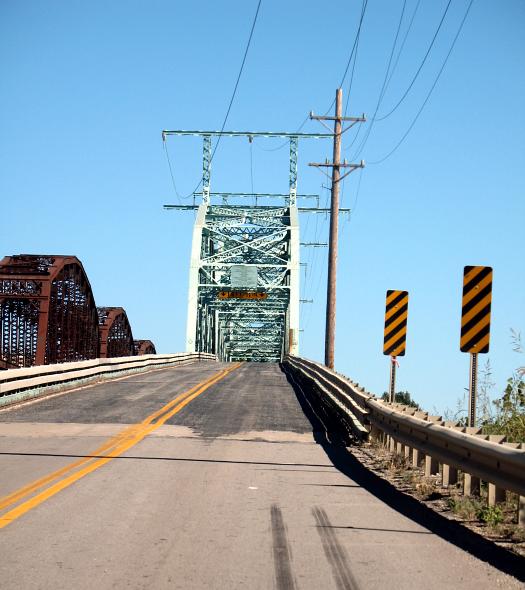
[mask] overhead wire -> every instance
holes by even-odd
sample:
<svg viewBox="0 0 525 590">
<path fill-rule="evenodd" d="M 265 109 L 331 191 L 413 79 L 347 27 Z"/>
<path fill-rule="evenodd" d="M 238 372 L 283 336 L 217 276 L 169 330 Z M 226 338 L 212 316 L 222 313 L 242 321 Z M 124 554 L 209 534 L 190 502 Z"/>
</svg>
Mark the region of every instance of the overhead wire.
<svg viewBox="0 0 525 590">
<path fill-rule="evenodd" d="M 260 146 L 258 146 L 259 149 L 263 151 L 272 152 L 277 151 L 289 144 L 289 140 L 287 140 L 283 142 L 279 146 L 272 148 L 264 148 Z M 309 119 L 309 115 L 307 115 L 301 124 L 294 133 L 299 133 L 304 127 L 306 123 Z"/>
<path fill-rule="evenodd" d="M 342 116 L 346 117 L 351 95 L 352 88 L 354 76 L 358 53 L 359 48 L 359 44 L 361 32 L 361 28 L 359 28 L 357 36 L 357 42 L 355 46 L 355 49 L 351 74 L 348 89 L 344 112 Z M 349 144 L 345 147 L 343 147 L 343 151 L 347 151 L 353 146 L 360 134 L 363 125 L 358 125 L 353 138 Z M 366 5 L 363 5 L 362 9 L 362 13 L 364 17 L 364 9 L 366 9 Z"/>
<path fill-rule="evenodd" d="M 405 46 L 407 40 L 420 5 L 422 0 L 417 0 L 417 2 L 411 17 L 406 31 L 395 60 L 390 73 L 387 83 L 387 89 L 393 76 L 399 62 L 399 60 Z"/>
<path fill-rule="evenodd" d="M 452 52 L 462 30 L 471 8 L 474 0 L 470 0 L 468 6 L 455 36 L 447 54 L 439 71 L 425 99 L 409 127 L 405 133 L 391 151 L 382 158 L 378 160 L 369 162 L 369 164 L 375 165 L 383 162 L 387 159 L 399 148 L 411 131 L 423 111 L 431 96 L 433 91 L 437 84 Z"/>
<path fill-rule="evenodd" d="M 180 194 L 177 188 L 175 180 L 171 163 L 166 143 L 167 142 L 163 141 L 164 150 L 166 155 L 170 175 L 173 188 L 178 199 L 180 204 L 182 196 Z"/>
<path fill-rule="evenodd" d="M 374 113 L 366 130 L 365 135 L 351 159 L 353 160 L 358 157 L 364 148 L 367 142 L 374 125 L 378 110 L 386 91 L 386 84 L 390 70 L 402 23 L 406 7 L 406 0 L 403 0 L 402 10 L 400 15 L 396 32 L 390 53 L 387 67 L 380 92 L 378 98 Z"/>
<path fill-rule="evenodd" d="M 354 74 L 357 53 L 361 31 L 363 21 L 368 1 L 369 0 L 363 0 L 361 10 L 360 18 L 356 34 L 349 58 L 345 67 L 340 84 L 340 88 L 344 83 L 353 57 L 353 63 L 349 87 L 348 96 L 351 90 Z M 260 150 L 271 152 L 278 151 L 287 145 L 289 141 L 285 141 L 275 148 L 264 148 L 258 146 Z M 308 114 L 296 131 L 296 134 L 300 132 L 310 117 Z M 335 98 L 329 108 L 324 115 L 325 117 L 335 104 Z M 345 111 L 345 117 L 346 115 L 346 106 Z"/>
<path fill-rule="evenodd" d="M 363 168 L 361 168 L 360 171 L 357 187 L 354 203 L 351 208 L 350 215 L 350 219 L 353 219 L 354 214 L 357 208 L 358 201 L 361 188 L 361 184 L 363 175 Z"/>
<path fill-rule="evenodd" d="M 247 43 L 244 53 L 241 65 L 234 88 L 222 126 L 210 160 L 210 166 L 221 140 L 230 112 L 237 90 L 244 67 L 256 24 L 262 0 L 259 0 Z"/>
<path fill-rule="evenodd" d="M 361 33 L 361 27 L 359 27 L 356 38 L 355 50 L 354 55 L 351 75 L 348 88 L 346 104 L 345 103 L 344 117 L 346 117 L 347 111 L 349 105 L 354 76 L 357 59 L 358 52 Z M 363 1 L 362 10 L 362 17 L 364 17 L 364 12 L 366 8 L 366 5 Z M 362 19 L 361 22 L 362 25 Z"/>
<path fill-rule="evenodd" d="M 257 6 L 250 31 L 249 37 L 245 49 L 242 61 L 231 97 L 229 103 L 221 128 L 219 135 L 211 156 L 209 163 L 210 167 L 213 160 L 223 134 L 237 91 L 251 43 L 262 1 L 263 0 L 259 0 Z M 201 178 L 195 188 L 188 195 L 184 196 L 177 195 L 181 198 L 186 199 L 192 197 L 201 185 L 202 183 L 202 178 Z M 172 169 L 168 151 L 166 150 L 170 170 Z"/>
<path fill-rule="evenodd" d="M 341 81 L 338 87 L 341 88 L 343 85 L 355 52 L 357 47 L 362 25 L 368 2 L 368 0 L 363 0 L 362 5 L 360 18 L 357 31 L 354 40 L 350 55 L 347 62 Z M 329 107 L 326 111 L 323 116 L 325 116 L 333 109 L 335 102 L 335 97 L 331 103 Z"/>
<path fill-rule="evenodd" d="M 443 14 L 438 26 L 435 32 L 423 59 L 420 64 L 416 72 L 407 88 L 404 93 L 396 104 L 387 114 L 377 117 L 376 121 L 380 121 L 384 120 L 394 113 L 404 100 L 412 88 L 420 73 L 428 58 L 442 26 L 451 4 L 452 0 L 449 0 Z"/>
</svg>

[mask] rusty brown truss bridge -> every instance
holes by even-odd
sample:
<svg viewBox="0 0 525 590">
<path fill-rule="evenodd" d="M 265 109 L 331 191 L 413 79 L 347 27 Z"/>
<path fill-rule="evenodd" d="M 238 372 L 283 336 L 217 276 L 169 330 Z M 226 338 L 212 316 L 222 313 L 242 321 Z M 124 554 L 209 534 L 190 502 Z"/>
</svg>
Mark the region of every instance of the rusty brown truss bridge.
<svg viewBox="0 0 525 590">
<path fill-rule="evenodd" d="M 108 358 L 156 353 L 154 344 L 149 340 L 134 340 L 131 327 L 125 310 L 121 307 L 97 307 L 88 278 L 80 260 L 74 256 L 52 255 L 21 255 L 5 256 L 0 262 L 0 369 L 76 361 L 98 358 Z"/>
</svg>

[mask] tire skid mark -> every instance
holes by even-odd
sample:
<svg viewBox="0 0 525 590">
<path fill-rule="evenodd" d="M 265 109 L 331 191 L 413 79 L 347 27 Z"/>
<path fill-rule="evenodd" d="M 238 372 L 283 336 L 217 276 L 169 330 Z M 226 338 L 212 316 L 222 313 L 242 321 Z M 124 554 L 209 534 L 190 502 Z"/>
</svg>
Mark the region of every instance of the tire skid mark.
<svg viewBox="0 0 525 590">
<path fill-rule="evenodd" d="M 276 583 L 277 590 L 295 590 L 296 586 L 291 566 L 291 550 L 288 541 L 281 509 L 278 505 L 274 504 L 271 507 L 271 521 L 274 563 Z"/>
<path fill-rule="evenodd" d="M 344 548 L 339 542 L 331 523 L 324 509 L 315 506 L 312 510 L 317 525 L 317 529 L 320 536 L 325 554 L 331 566 L 334 579 L 338 590 L 358 590 L 359 587 L 350 569 L 347 554 Z"/>
</svg>

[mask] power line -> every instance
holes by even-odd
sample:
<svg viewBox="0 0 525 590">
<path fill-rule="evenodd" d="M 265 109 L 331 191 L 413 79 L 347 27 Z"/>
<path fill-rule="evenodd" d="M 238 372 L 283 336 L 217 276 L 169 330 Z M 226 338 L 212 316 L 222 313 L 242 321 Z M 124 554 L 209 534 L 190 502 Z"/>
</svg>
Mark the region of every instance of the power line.
<svg viewBox="0 0 525 590">
<path fill-rule="evenodd" d="M 378 121 L 382 121 L 391 115 L 402 103 L 410 91 L 419 75 L 429 55 L 438 35 L 447 13 L 451 4 L 451 0 L 449 0 L 441 19 L 430 44 L 424 57 L 417 71 L 405 92 L 402 96 L 398 102 L 387 114 L 377 118 Z"/>
<path fill-rule="evenodd" d="M 382 100 L 386 91 L 386 85 L 394 53 L 402 23 L 406 5 L 406 0 L 404 0 L 397 28 L 389 58 L 388 63 L 383 82 L 376 106 L 375 110 L 365 135 L 352 158 L 352 160 L 357 158 L 364 148 L 367 142 L 375 122 L 377 113 Z"/>
<path fill-rule="evenodd" d="M 393 154 L 400 146 L 404 141 L 414 126 L 430 98 L 431 95 L 443 71 L 464 25 L 474 0 L 470 0 L 469 4 L 452 43 L 443 63 L 423 103 L 408 129 L 392 150 L 385 156 L 379 160 L 368 162 L 371 164 L 379 164 L 383 162 Z"/>
<path fill-rule="evenodd" d="M 355 45 L 355 50 L 352 68 L 349 84 L 347 95 L 347 99 L 344 112 L 344 116 L 346 117 L 349 103 L 350 103 L 351 92 L 352 88 L 355 70 L 357 59 L 361 30 L 359 27 L 357 35 L 357 41 Z M 364 13 L 368 0 L 366 0 L 366 4 L 363 2 L 362 11 L 362 17 L 364 17 Z M 360 125 L 357 129 L 361 129 Z"/>
<path fill-rule="evenodd" d="M 287 140 L 278 146 L 274 148 L 265 148 L 258 146 L 260 150 L 270 152 L 278 151 L 287 145 L 289 145 L 289 141 Z M 300 125 L 295 132 L 295 133 L 299 133 L 303 128 L 310 117 L 309 113 Z"/>
<path fill-rule="evenodd" d="M 352 140 L 343 150 L 343 151 L 347 151 L 353 146 L 360 134 L 360 132 L 362 128 L 362 126 L 359 126 Z"/>
<path fill-rule="evenodd" d="M 344 83 L 353 55 L 357 48 L 361 31 L 361 29 L 364 17 L 368 2 L 368 0 L 363 0 L 360 19 L 357 32 L 355 37 L 353 46 L 342 78 L 339 87 L 341 87 Z"/>
<path fill-rule="evenodd" d="M 211 156 L 209 163 L 210 167 L 221 140 L 230 112 L 235 97 L 251 43 L 262 0 L 259 0 L 253 21 L 241 64 L 234 88 L 221 128 L 219 135 Z M 201 178 L 195 188 L 187 195 L 181 197 L 176 190 L 177 196 L 184 199 L 190 198 L 198 189 L 202 183 L 202 178 Z M 169 159 L 169 155 L 166 148 L 166 153 L 168 160 L 168 162 L 173 181 L 173 185 L 176 191 L 173 177 L 171 163 Z"/>
<path fill-rule="evenodd" d="M 399 62 L 400 57 L 402 53 L 410 32 L 417 12 L 421 3 L 421 0 L 418 0 L 410 19 L 409 25 L 406 31 L 402 42 L 391 71 L 387 83 L 387 89 Z"/>
<path fill-rule="evenodd" d="M 350 222 L 353 218 L 354 214 L 356 210 L 360 192 L 361 188 L 361 184 L 363 175 L 363 170 L 361 169 L 360 171 L 357 188 L 353 206 L 352 205 L 350 215 L 351 217 Z"/>
<path fill-rule="evenodd" d="M 164 150 L 166 155 L 168 165 L 172 184 L 174 190 L 177 197 L 179 201 L 179 203 L 181 202 L 181 198 L 185 198 L 187 197 L 182 197 L 178 191 L 174 177 L 173 171 L 166 143 L 167 142 L 163 141 Z"/>
<path fill-rule="evenodd" d="M 369 0 L 363 0 L 361 12 L 360 19 L 358 27 L 350 55 L 345 68 L 339 87 L 340 89 L 343 85 L 353 56 L 357 46 L 366 9 Z M 335 104 L 335 97 L 327 110 L 324 114 L 325 116 L 331 111 Z M 353 70 L 352 72 L 352 79 L 353 77 Z"/>
<path fill-rule="evenodd" d="M 210 166 L 216 151 L 220 143 L 221 138 L 235 97 L 240 80 L 242 74 L 249 49 L 257 20 L 262 0 L 259 0 L 256 11 L 253 21 L 248 41 L 245 50 L 243 58 L 241 65 L 234 88 L 227 111 L 223 121 L 222 127 L 210 160 Z"/>
</svg>

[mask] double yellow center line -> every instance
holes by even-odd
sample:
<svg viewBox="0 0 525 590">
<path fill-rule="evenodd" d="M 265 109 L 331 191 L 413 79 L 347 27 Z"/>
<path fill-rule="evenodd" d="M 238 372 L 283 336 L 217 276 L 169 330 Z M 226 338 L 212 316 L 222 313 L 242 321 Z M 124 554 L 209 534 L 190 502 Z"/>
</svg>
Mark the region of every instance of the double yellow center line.
<svg viewBox="0 0 525 590">
<path fill-rule="evenodd" d="M 0 511 L 12 506 L 41 489 L 46 488 L 0 516 L 0 530 L 10 523 L 85 476 L 109 462 L 134 446 L 172 417 L 203 392 L 239 367 L 242 363 L 238 363 L 217 373 L 181 394 L 139 423 L 126 428 L 116 435 L 108 440 L 89 455 L 43 477 L 0 499 Z"/>
</svg>

